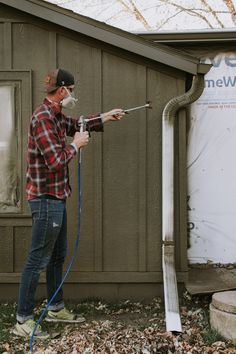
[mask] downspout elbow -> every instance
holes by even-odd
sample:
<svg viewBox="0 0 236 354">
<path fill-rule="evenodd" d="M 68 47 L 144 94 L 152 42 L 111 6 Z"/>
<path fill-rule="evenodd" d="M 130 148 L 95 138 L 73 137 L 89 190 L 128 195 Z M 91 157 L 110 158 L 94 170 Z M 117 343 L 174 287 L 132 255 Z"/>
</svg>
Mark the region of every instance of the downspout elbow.
<svg viewBox="0 0 236 354">
<path fill-rule="evenodd" d="M 175 115 L 179 109 L 184 107 L 192 103 L 198 99 L 201 95 L 203 93 L 204 87 L 204 75 L 202 74 L 198 74 L 197 76 L 193 76 L 192 85 L 189 91 L 182 95 L 177 97 L 172 98 L 166 105 L 164 109 L 162 117 L 163 121 L 168 120 L 172 121 L 173 120 Z"/>
</svg>

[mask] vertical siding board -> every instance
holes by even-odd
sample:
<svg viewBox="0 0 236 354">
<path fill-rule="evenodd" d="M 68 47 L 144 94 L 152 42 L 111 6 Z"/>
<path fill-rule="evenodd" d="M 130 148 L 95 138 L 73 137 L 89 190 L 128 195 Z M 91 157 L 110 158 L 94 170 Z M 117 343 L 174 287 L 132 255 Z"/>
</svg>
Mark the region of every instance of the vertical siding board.
<svg viewBox="0 0 236 354">
<path fill-rule="evenodd" d="M 73 267 L 74 270 L 87 271 L 101 270 L 102 258 L 101 241 L 102 237 L 101 232 L 101 178 L 101 152 L 102 134 L 93 132 L 91 138 L 89 145 L 83 149 L 81 171 L 82 176 L 81 183 L 82 193 L 81 238 L 77 260 Z M 86 115 L 92 113 L 101 112 L 101 53 L 99 49 L 82 44 L 71 39 L 66 38 L 60 35 L 58 38 L 58 63 L 60 67 L 66 68 L 75 74 L 77 83 L 75 94 L 79 99 L 79 103 L 77 107 L 77 112 L 66 112 L 75 116 Z M 72 249 L 77 230 L 77 212 L 78 208 L 77 201 L 78 196 L 77 191 L 77 170 L 78 162 L 75 158 L 70 164 L 70 181 L 73 191 L 68 204 L 68 230 L 70 230 L 70 237 L 69 241 L 70 249 Z"/>
<path fill-rule="evenodd" d="M 34 109 L 39 103 L 41 103 L 45 95 L 43 88 L 43 81 L 46 73 L 49 69 L 51 64 L 49 61 L 48 53 L 49 55 L 50 38 L 48 34 L 48 31 L 28 23 L 14 23 L 12 29 L 13 53 L 13 69 L 20 70 L 31 69 L 33 73 L 33 80 L 32 103 Z"/>
<path fill-rule="evenodd" d="M 101 142 L 98 138 L 94 144 L 94 154 L 98 156 L 94 163 L 94 172 L 95 170 L 94 179 L 94 212 L 93 216 L 94 230 L 94 271 L 103 271 L 103 231 L 102 214 L 103 210 L 102 201 L 102 168 L 101 170 L 102 162 L 101 158 L 102 154 Z"/>
<path fill-rule="evenodd" d="M 11 22 L 5 22 L 4 25 L 4 33 L 3 48 L 4 46 L 3 55 L 3 66 L 4 70 L 8 70 L 12 69 L 12 26 Z"/>
<path fill-rule="evenodd" d="M 144 112 L 139 111 L 129 116 L 127 116 L 119 123 L 110 123 L 105 128 L 103 151 L 103 222 L 104 227 L 103 231 L 104 239 L 103 245 L 104 259 L 104 271 L 138 271 L 139 265 L 139 242 L 140 224 L 145 225 L 145 214 L 144 212 L 140 221 L 140 213 L 139 197 L 140 185 L 145 189 L 144 176 L 139 183 L 140 161 L 139 162 L 141 150 L 139 146 L 145 139 L 145 129 L 140 133 L 141 125 L 145 119 Z M 143 104 L 146 98 L 145 81 L 146 74 L 145 67 L 111 55 L 104 53 L 103 58 L 103 93 L 104 111 L 116 107 L 130 107 Z M 144 193 L 142 189 L 142 198 Z M 143 230 L 146 226 L 142 226 Z"/>
<path fill-rule="evenodd" d="M 6 227 L 2 226 L 1 228 L 0 226 L 0 247 L 1 253 L 0 262 L 0 266 L 1 272 L 13 272 L 13 266 L 14 262 L 13 255 L 13 227 Z"/>
<path fill-rule="evenodd" d="M 55 70 L 56 67 L 57 69 L 57 36 L 56 32 L 50 31 L 48 32 L 49 40 L 48 38 L 49 43 L 48 46 L 48 61 L 49 65 L 48 69 L 51 70 Z"/>
<path fill-rule="evenodd" d="M 3 68 L 4 66 L 4 23 L 0 23 L 0 67 Z"/>
<path fill-rule="evenodd" d="M 147 219 L 147 253 L 148 257 L 147 262 L 147 271 L 154 271 L 161 270 L 161 214 L 162 216 L 161 207 L 161 155 L 161 144 L 162 138 L 161 134 L 162 128 L 162 111 L 164 107 L 164 104 L 161 91 L 165 91 L 162 81 L 163 78 L 161 74 L 150 69 L 148 69 L 147 78 L 147 91 L 148 99 L 152 101 L 152 110 L 148 111 L 147 142 Z"/>
<path fill-rule="evenodd" d="M 147 133 L 147 112 L 144 108 L 140 113 L 138 120 L 138 175 L 133 177 L 138 178 L 138 221 L 139 234 L 138 245 L 139 249 L 138 260 L 138 270 L 141 272 L 145 272 L 147 267 L 147 253 L 146 255 L 147 241 L 146 243 L 147 237 L 146 233 L 147 225 L 147 202 L 146 204 L 147 196 Z M 139 88 L 142 89 L 142 93 L 144 98 L 143 103 L 144 105 L 146 100 L 147 94 L 147 87 L 146 83 L 147 77 L 147 70 L 145 66 L 145 78 L 140 76 L 140 84 Z"/>
<path fill-rule="evenodd" d="M 103 271 L 103 225 L 102 221 L 103 209 L 103 204 L 102 181 L 103 174 L 102 167 L 103 167 L 102 160 L 103 136 L 103 134 L 98 134 L 94 140 L 93 145 L 93 151 L 94 177 L 94 197 L 94 212 L 93 216 L 94 228 L 94 271 Z M 99 66 L 98 72 L 99 76 L 97 80 L 100 84 L 99 90 L 97 94 L 100 100 L 100 112 L 102 111 L 103 103 L 102 93 L 103 89 L 102 60 L 103 53 L 100 51 L 98 60 Z"/>
</svg>

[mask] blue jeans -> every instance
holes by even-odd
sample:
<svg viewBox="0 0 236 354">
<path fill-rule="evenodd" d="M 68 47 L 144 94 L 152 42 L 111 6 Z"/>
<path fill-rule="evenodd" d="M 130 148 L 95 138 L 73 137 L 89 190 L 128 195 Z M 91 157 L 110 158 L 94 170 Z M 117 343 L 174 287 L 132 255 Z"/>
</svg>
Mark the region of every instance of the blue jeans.
<svg viewBox="0 0 236 354">
<path fill-rule="evenodd" d="M 17 311 L 17 320 L 23 322 L 33 318 L 35 292 L 38 284 L 40 273 L 46 269 L 46 277 L 48 300 L 52 297 L 62 280 L 63 264 L 66 256 L 67 242 L 66 231 L 67 227 L 66 206 L 65 201 L 53 199 L 46 199 L 36 198 L 29 202 L 31 210 L 33 223 L 32 228 L 32 237 L 31 248 L 22 274 Z M 48 310 L 59 310 L 64 308 L 63 293 L 61 288 Z"/>
</svg>

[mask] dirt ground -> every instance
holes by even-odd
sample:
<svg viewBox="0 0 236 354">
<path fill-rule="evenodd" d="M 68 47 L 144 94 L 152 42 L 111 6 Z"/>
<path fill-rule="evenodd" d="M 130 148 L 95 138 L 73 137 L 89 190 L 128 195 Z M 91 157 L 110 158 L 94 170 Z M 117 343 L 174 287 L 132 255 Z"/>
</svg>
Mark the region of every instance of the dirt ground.
<svg viewBox="0 0 236 354">
<path fill-rule="evenodd" d="M 182 333 L 171 333 L 165 331 L 165 317 L 163 301 L 158 297 L 148 303 L 125 301 L 117 303 L 105 303 L 99 300 L 92 300 L 84 301 L 78 304 L 69 303 L 69 308 L 82 314 L 86 317 L 86 323 L 65 325 L 42 322 L 42 328 L 50 333 L 51 339 L 41 342 L 34 340 L 33 353 L 38 354 L 96 354 L 100 353 L 105 354 L 138 354 L 167 353 L 185 354 L 196 353 L 207 354 L 236 353 L 236 344 L 223 338 L 210 327 L 209 320 L 209 304 L 211 300 L 210 296 L 199 297 L 190 295 L 185 291 L 180 300 L 180 310 L 183 329 Z M 13 314 L 15 305 L 3 304 L 0 307 L 0 353 L 29 353 L 29 340 L 15 337 L 10 333 L 15 320 Z M 36 315 L 40 314 L 45 304 L 40 304 L 36 310 Z"/>
</svg>

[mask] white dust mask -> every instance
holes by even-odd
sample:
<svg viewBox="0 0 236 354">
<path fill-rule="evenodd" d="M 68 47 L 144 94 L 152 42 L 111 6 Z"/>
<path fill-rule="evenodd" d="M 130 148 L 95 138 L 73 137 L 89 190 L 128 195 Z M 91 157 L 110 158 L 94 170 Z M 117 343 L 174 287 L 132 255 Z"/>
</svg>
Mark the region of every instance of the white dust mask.
<svg viewBox="0 0 236 354">
<path fill-rule="evenodd" d="M 71 95 L 67 88 L 65 87 L 66 90 L 68 94 L 69 95 L 64 98 L 63 99 L 60 103 L 63 108 L 72 109 L 74 108 L 76 103 L 79 100 L 77 99 Z"/>
</svg>

